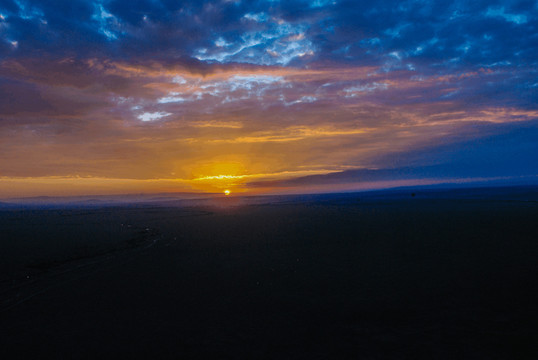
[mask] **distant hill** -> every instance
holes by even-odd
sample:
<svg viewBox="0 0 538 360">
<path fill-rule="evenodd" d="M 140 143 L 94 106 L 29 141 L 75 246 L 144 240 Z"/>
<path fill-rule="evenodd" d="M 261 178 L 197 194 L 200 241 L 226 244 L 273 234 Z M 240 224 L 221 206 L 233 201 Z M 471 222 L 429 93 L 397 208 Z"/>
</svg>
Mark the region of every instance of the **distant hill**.
<svg viewBox="0 0 538 360">
<path fill-rule="evenodd" d="M 0 209 L 10 209 L 18 207 L 21 207 L 17 205 L 12 203 L 0 202 Z"/>
</svg>

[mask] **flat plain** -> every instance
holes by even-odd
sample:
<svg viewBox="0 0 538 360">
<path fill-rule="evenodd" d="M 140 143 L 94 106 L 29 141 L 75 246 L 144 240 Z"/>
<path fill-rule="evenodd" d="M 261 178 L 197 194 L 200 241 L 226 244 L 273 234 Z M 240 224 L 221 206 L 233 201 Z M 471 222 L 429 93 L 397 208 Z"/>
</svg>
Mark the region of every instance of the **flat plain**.
<svg viewBox="0 0 538 360">
<path fill-rule="evenodd" d="M 88 358 L 128 356 L 132 358 L 297 359 L 351 358 L 356 359 L 537 359 L 538 352 L 538 188 L 411 190 L 342 194 L 289 196 L 261 198 L 222 198 L 197 202 L 165 201 L 132 205 L 105 205 L 5 206 L 1 211 L 0 346 L 9 353 L 40 358 Z"/>
</svg>

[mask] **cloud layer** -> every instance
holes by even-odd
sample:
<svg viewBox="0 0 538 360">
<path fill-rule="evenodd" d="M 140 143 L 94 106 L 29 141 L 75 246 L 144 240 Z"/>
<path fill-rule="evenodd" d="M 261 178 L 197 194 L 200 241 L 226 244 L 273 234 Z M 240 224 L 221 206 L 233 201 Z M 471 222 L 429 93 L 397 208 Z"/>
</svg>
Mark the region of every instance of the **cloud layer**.
<svg viewBox="0 0 538 360">
<path fill-rule="evenodd" d="M 370 4 L 352 1 L 54 1 L 1 0 L 0 11 L 0 182 L 35 184 L 91 178 L 102 183 L 167 181 L 166 190 L 215 190 L 226 187 L 252 191 L 262 182 L 299 187 L 288 179 L 311 174 L 326 174 L 348 170 L 439 166 L 435 177 L 478 177 L 471 162 L 461 161 L 462 155 L 491 164 L 487 176 L 527 176 L 538 154 L 532 138 L 513 135 L 523 128 L 535 135 L 538 124 L 538 5 L 533 1 L 464 1 L 441 4 L 424 1 L 380 1 Z M 517 156 L 520 166 L 511 168 L 508 162 L 494 163 L 496 148 Z M 12 186 L 0 195 L 42 193 Z M 159 187 L 136 185 L 142 190 L 158 191 Z M 120 191 L 123 186 L 111 187 L 108 192 Z M 419 170 L 415 178 L 426 178 Z"/>
</svg>

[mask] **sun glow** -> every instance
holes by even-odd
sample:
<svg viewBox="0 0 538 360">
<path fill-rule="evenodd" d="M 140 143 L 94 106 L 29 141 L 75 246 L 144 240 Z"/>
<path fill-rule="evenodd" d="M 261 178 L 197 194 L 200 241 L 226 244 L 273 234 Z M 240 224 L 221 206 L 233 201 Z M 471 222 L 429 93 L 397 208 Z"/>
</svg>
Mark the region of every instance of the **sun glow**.
<svg viewBox="0 0 538 360">
<path fill-rule="evenodd" d="M 250 176 L 243 163 L 243 161 L 232 161 L 215 159 L 215 160 L 194 165 L 191 171 L 192 177 L 191 182 L 192 186 L 197 189 L 208 192 L 215 192 L 213 191 L 224 192 L 227 196 L 233 190 L 237 190 L 243 183 L 247 181 Z"/>
<path fill-rule="evenodd" d="M 224 194 L 227 196 L 231 194 L 231 191 L 229 189 L 225 189 L 227 190 L 224 190 Z"/>
<path fill-rule="evenodd" d="M 248 177 L 245 175 L 216 175 L 214 176 L 205 176 L 194 179 L 194 180 L 198 181 L 205 180 L 221 180 L 238 179 L 242 179 Z"/>
</svg>

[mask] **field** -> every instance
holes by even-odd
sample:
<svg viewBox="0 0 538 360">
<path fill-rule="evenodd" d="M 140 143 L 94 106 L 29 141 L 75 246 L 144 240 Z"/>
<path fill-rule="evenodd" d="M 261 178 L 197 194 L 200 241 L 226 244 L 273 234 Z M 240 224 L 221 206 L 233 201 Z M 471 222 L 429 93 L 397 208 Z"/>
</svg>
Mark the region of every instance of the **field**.
<svg viewBox="0 0 538 360">
<path fill-rule="evenodd" d="M 257 198 L 225 198 L 198 201 L 164 201 L 127 205 L 102 205 L 6 206 L 1 211 L 0 346 L 19 357 L 84 358 L 110 357 L 248 359 L 537 359 L 538 347 L 538 188 L 446 190 L 406 190 L 363 193 Z"/>
</svg>

